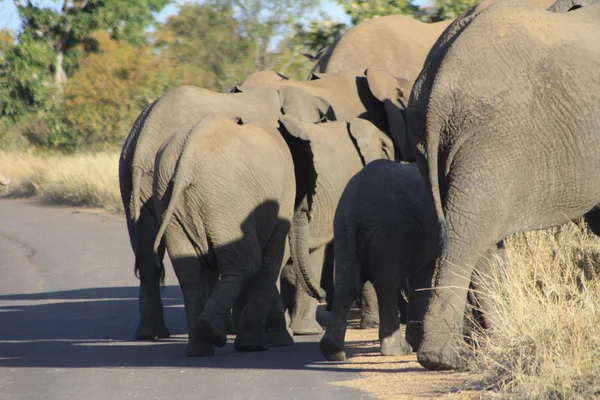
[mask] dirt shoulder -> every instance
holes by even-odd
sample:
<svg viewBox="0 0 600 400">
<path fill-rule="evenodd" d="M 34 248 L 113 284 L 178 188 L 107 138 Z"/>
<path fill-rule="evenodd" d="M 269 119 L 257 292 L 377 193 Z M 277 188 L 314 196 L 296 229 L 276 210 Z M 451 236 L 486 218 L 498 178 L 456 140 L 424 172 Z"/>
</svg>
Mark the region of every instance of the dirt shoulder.
<svg viewBox="0 0 600 400">
<path fill-rule="evenodd" d="M 420 366 L 416 358 L 416 353 L 405 356 L 382 356 L 379 352 L 378 333 L 377 329 L 356 329 L 358 320 L 353 320 L 347 331 L 346 342 L 348 361 L 337 364 L 340 369 L 362 370 L 358 379 L 336 382 L 337 385 L 359 389 L 378 399 L 388 400 L 429 399 L 433 398 L 456 399 L 467 399 L 480 398 L 475 393 L 461 390 L 470 381 L 475 377 L 467 373 L 458 373 L 450 371 L 429 371 Z"/>
</svg>

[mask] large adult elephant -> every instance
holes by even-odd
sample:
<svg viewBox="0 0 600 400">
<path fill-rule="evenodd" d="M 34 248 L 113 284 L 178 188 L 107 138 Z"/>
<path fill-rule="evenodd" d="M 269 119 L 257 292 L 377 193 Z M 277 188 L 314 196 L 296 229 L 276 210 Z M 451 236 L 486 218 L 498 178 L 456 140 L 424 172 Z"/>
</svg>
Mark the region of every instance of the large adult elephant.
<svg viewBox="0 0 600 400">
<path fill-rule="evenodd" d="M 235 342 L 235 348 L 242 351 L 265 350 L 271 345 L 290 345 L 294 343 L 288 332 L 276 285 L 284 254 L 288 232 L 292 221 L 297 192 L 293 158 L 286 142 L 278 130 L 277 115 L 272 118 L 241 125 L 228 118 L 216 116 L 205 117 L 198 123 L 175 133 L 157 153 L 153 197 L 156 211 L 163 216 L 154 247 L 157 252 L 163 238 L 183 292 L 188 322 L 189 340 L 185 354 L 191 356 L 214 354 L 213 346 L 223 347 L 226 343 L 227 317 L 244 286 L 248 284 L 248 294 Z M 270 319 L 271 326 L 265 326 L 270 308 L 275 316 Z M 210 287 L 216 273 L 221 275 L 210 293 Z M 296 146 L 297 151 L 303 151 L 304 146 Z"/>
<path fill-rule="evenodd" d="M 440 253 L 439 228 L 432 200 L 415 163 L 405 165 L 386 160 L 377 160 L 368 164 L 349 181 L 342 195 L 335 213 L 334 225 L 335 249 L 335 300 L 327 325 L 326 332 L 320 343 L 321 352 L 330 361 L 341 361 L 345 359 L 344 344 L 348 313 L 363 283 L 369 279 L 373 284 L 378 298 L 380 319 L 379 336 L 382 355 L 404 355 L 417 349 L 422 338 L 422 319 L 427 307 L 430 290 L 414 290 L 419 289 L 430 289 L 435 262 Z M 398 300 L 401 288 L 406 278 L 410 280 L 408 297 L 406 339 L 400 334 Z"/>
<path fill-rule="evenodd" d="M 366 68 L 371 67 L 386 71 L 396 76 L 405 78 L 412 84 L 418 76 L 428 52 L 445 28 L 453 21 L 449 20 L 435 23 L 425 23 L 403 15 L 391 15 L 371 19 L 361 23 L 345 32 L 336 42 L 331 45 L 319 59 L 313 69 L 313 73 L 335 73 L 343 71 L 349 71 L 356 74 L 362 74 Z"/>
<path fill-rule="evenodd" d="M 462 367 L 460 334 L 467 291 L 474 264 L 496 243 L 513 233 L 554 226 L 583 215 L 600 202 L 600 154 L 597 150 L 600 145 L 600 68 L 600 5 L 585 7 L 566 13 L 554 14 L 531 2 L 512 0 L 500 0 L 479 11 L 469 12 L 452 24 L 432 49 L 413 89 L 408 108 L 409 131 L 416 147 L 419 167 L 431 188 L 438 218 L 441 224 L 444 248 L 438 268 L 435 291 L 424 321 L 424 340 L 418 352 L 419 362 L 428 369 L 451 369 Z"/>
<path fill-rule="evenodd" d="M 333 240 L 333 220 L 335 211 L 341 195 L 349 179 L 368 162 L 381 158 L 394 159 L 393 141 L 373 124 L 366 120 L 355 118 L 348 122 L 340 121 L 317 124 L 302 122 L 291 116 L 284 115 L 281 119 L 282 129 L 292 137 L 301 138 L 307 149 L 308 156 L 297 162 L 296 177 L 304 183 L 308 177 L 310 184 L 306 197 L 301 199 L 302 191 L 297 196 L 297 206 L 290 232 L 290 250 L 293 267 L 297 272 L 299 285 L 305 290 L 297 290 L 295 305 L 290 326 L 294 332 L 305 332 L 320 333 L 322 330 L 315 320 L 317 298 L 324 296 L 320 287 L 320 281 L 326 248 Z"/>
<path fill-rule="evenodd" d="M 154 262 L 152 247 L 158 228 L 157 216 L 151 199 L 154 162 L 157 151 L 173 132 L 199 121 L 202 117 L 213 114 L 241 118 L 248 122 L 280 111 L 284 100 L 288 106 L 287 112 L 309 120 L 319 120 L 328 107 L 322 100 L 314 98 L 303 99 L 302 104 L 294 103 L 293 99 L 284 99 L 276 89 L 253 87 L 243 93 L 223 94 L 192 86 L 182 86 L 170 90 L 145 108 L 137 119 L 124 144 L 120 158 L 119 167 L 120 191 L 127 219 L 127 225 L 133 250 L 135 254 L 135 270 L 140 279 L 139 311 L 140 319 L 135 335 L 137 339 L 150 339 L 168 337 L 170 333 L 164 322 L 162 302 L 160 295 L 160 281 L 164 275 L 164 266 L 157 267 Z M 159 247 L 159 257 L 161 261 L 164 256 L 164 246 Z"/>
</svg>

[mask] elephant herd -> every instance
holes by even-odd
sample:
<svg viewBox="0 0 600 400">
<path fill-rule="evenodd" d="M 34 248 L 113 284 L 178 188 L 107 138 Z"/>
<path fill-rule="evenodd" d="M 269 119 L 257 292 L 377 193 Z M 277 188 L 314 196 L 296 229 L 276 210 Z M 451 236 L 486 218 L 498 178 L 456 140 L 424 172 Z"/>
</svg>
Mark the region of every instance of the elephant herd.
<svg viewBox="0 0 600 400">
<path fill-rule="evenodd" d="M 159 288 L 166 272 L 162 261 L 167 251 L 183 293 L 189 337 L 185 352 L 188 356 L 210 355 L 226 344 L 227 334 L 236 332 L 234 347 L 241 352 L 293 345 L 292 335 L 323 333 L 315 315 L 319 300 L 326 298 L 331 311 L 319 349 L 327 360 L 345 360 L 344 341 L 349 310 L 356 299 L 363 305 L 363 326 L 378 325 L 382 355 L 400 355 L 416 351 L 420 363 L 428 369 L 456 369 L 464 367 L 462 330 L 469 285 L 477 285 L 478 273 L 505 237 L 517 232 L 554 226 L 585 215 L 593 231 L 600 231 L 596 205 L 600 204 L 600 154 L 600 25 L 600 5 L 591 0 L 560 0 L 552 5 L 530 0 L 486 0 L 453 21 L 425 24 L 404 16 L 380 17 L 355 26 L 324 52 L 306 81 L 294 81 L 272 71 L 256 72 L 226 94 L 186 85 L 170 90 L 143 110 L 125 141 L 119 163 L 120 187 L 140 285 L 138 339 L 168 338 Z M 400 320 L 406 321 L 406 335 L 401 335 Z M 485 317 L 485 298 L 478 300 Z"/>
</svg>

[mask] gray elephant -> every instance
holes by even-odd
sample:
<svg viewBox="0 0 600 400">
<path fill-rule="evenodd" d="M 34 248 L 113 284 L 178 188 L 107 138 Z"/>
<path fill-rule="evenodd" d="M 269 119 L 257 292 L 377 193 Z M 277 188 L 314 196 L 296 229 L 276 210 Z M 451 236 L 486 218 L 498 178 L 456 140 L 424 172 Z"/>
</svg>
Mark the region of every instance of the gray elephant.
<svg viewBox="0 0 600 400">
<path fill-rule="evenodd" d="M 152 248 L 158 228 L 158 219 L 151 200 L 152 190 L 152 180 L 155 156 L 159 148 L 174 131 L 198 122 L 204 116 L 215 114 L 231 117 L 239 117 L 248 121 L 281 112 L 283 102 L 286 102 L 287 112 L 307 120 L 319 120 L 327 110 L 328 106 L 321 100 L 313 97 L 303 98 L 301 104 L 293 101 L 301 95 L 290 93 L 291 99 L 286 99 L 275 89 L 256 87 L 250 88 L 243 93 L 223 94 L 192 86 L 183 86 L 170 90 L 144 109 L 136 121 L 124 144 L 120 158 L 119 167 L 120 191 L 127 219 L 127 225 L 135 258 L 135 270 L 140 279 L 140 293 L 139 304 L 140 320 L 135 335 L 137 339 L 150 339 L 168 337 L 169 332 L 164 322 L 162 303 L 159 290 L 160 282 L 164 275 L 164 266 L 155 267 Z M 164 255 L 164 246 L 159 247 L 159 257 L 162 261 Z"/>
<path fill-rule="evenodd" d="M 302 97 L 323 99 L 327 105 L 330 105 L 333 116 L 327 114 L 328 120 L 349 121 L 357 116 L 370 121 L 383 131 L 388 133 L 393 140 L 396 158 L 404 160 L 412 160 L 413 156 L 407 144 L 405 129 L 405 105 L 407 101 L 404 94 L 410 90 L 411 84 L 406 79 L 394 77 L 389 73 L 368 67 L 360 76 L 348 71 L 332 74 L 316 74 L 311 81 L 295 81 L 273 71 L 262 71 L 250 75 L 243 84 L 235 88 L 234 91 L 242 91 L 255 85 L 276 88 L 286 97 L 285 103 L 293 100 L 299 103 L 303 103 Z M 293 300 L 287 300 L 285 305 L 294 304 L 291 326 L 295 334 L 319 334 L 323 330 L 314 317 L 316 313 L 317 301 L 304 290 L 296 290 L 301 284 L 293 267 L 289 264 L 284 270 L 282 280 L 282 293 L 285 299 L 289 299 L 285 292 L 290 291 L 296 294 L 291 296 Z M 374 291 L 365 291 L 365 298 L 375 299 Z M 376 321 L 369 322 L 365 319 L 365 325 L 373 326 Z M 372 310 L 368 306 L 363 310 Z M 298 95 L 292 96 L 292 92 Z"/>
<path fill-rule="evenodd" d="M 374 68 L 361 69 L 360 75 L 350 71 L 345 71 L 329 74 L 313 74 L 312 80 L 306 81 L 291 80 L 273 71 L 261 71 L 249 76 L 243 84 L 234 88 L 234 91 L 243 91 L 254 85 L 277 88 L 285 99 L 283 105 L 292 101 L 297 103 L 312 102 L 312 97 L 324 100 L 326 105 L 331 107 L 331 113 L 326 115 L 328 120 L 349 121 L 357 117 L 368 120 L 392 138 L 396 149 L 396 157 L 401 160 L 408 161 L 414 160 L 414 156 L 408 144 L 405 126 L 405 107 L 412 83 L 400 76 L 396 77 L 387 72 Z M 302 120 L 309 122 L 313 121 L 298 117 Z"/>
<path fill-rule="evenodd" d="M 375 288 L 379 305 L 379 336 L 382 355 L 404 355 L 417 349 L 422 338 L 422 321 L 429 299 L 430 290 L 417 290 L 430 288 L 436 260 L 440 252 L 439 227 L 433 203 L 416 164 L 401 164 L 386 160 L 377 160 L 368 164 L 349 181 L 342 195 L 335 214 L 334 226 L 335 248 L 335 291 L 333 308 L 328 321 L 325 334 L 320 343 L 321 352 L 329 361 L 345 361 L 344 340 L 349 310 L 364 282 L 369 279 Z M 407 277 L 410 283 L 407 315 L 406 341 L 400 333 L 398 301 L 401 287 Z"/>
<path fill-rule="evenodd" d="M 429 50 L 444 30 L 452 21 L 448 20 L 434 23 L 424 23 L 403 15 L 391 15 L 371 19 L 357 25 L 346 32 L 319 57 L 317 62 L 313 69 L 313 73 L 333 73 L 348 71 L 360 75 L 367 68 L 376 68 L 387 72 L 395 76 L 406 78 L 412 86 L 422 67 Z"/>
<path fill-rule="evenodd" d="M 297 195 L 297 204 L 301 204 L 296 210 L 290 232 L 290 250 L 293 266 L 299 277 L 298 282 L 304 290 L 298 290 L 290 326 L 294 333 L 319 333 L 323 331 L 316 321 L 317 299 L 324 295 L 320 286 L 325 250 L 333 239 L 333 218 L 340 196 L 351 177 L 370 161 L 381 158 L 394 159 L 393 141 L 373 124 L 366 120 L 355 118 L 348 122 L 341 121 L 313 124 L 302 122 L 291 116 L 284 116 L 280 119 L 282 127 L 289 136 L 303 139 L 309 153 L 308 157 L 297 162 L 296 177 L 304 183 L 308 177 L 310 184 L 305 199 Z"/>
<path fill-rule="evenodd" d="M 464 308 L 473 267 L 486 252 L 494 250 L 494 244 L 516 232 L 555 226 L 585 214 L 600 202 L 600 181 L 595 178 L 600 167 L 600 104 L 597 94 L 600 90 L 600 5 L 587 6 L 567 13 L 554 14 L 533 3 L 514 0 L 499 0 L 478 11 L 470 12 L 452 24 L 432 49 L 413 89 L 408 108 L 409 131 L 417 151 L 418 164 L 432 192 L 437 216 L 442 226 L 443 251 L 436 276 L 436 286 L 424 322 L 424 339 L 418 353 L 419 362 L 428 369 L 454 369 L 463 367 L 461 332 Z"/>
<path fill-rule="evenodd" d="M 288 332 L 276 285 L 284 255 L 286 240 L 293 216 L 296 192 L 295 166 L 288 146 L 278 130 L 276 117 L 241 125 L 228 118 L 209 115 L 190 128 L 179 130 L 161 148 L 156 157 L 154 177 L 154 206 L 162 221 L 153 246 L 157 253 L 163 238 L 182 289 L 188 321 L 189 339 L 185 354 L 191 356 L 214 354 L 213 346 L 223 347 L 226 343 L 227 317 L 244 286 L 248 284 L 248 294 L 235 342 L 235 348 L 242 351 L 265 350 L 271 345 L 290 345 L 294 343 Z M 215 274 L 221 274 L 210 294 L 209 290 Z M 267 327 L 267 319 L 270 308 L 274 316 Z M 304 146 L 296 146 L 301 152 Z"/>
</svg>

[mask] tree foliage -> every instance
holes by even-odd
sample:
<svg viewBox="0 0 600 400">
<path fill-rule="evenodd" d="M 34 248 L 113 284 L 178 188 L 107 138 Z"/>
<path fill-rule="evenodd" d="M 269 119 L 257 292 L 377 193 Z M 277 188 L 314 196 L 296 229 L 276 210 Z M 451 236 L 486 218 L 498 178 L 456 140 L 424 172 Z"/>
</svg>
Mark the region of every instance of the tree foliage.
<svg viewBox="0 0 600 400">
<path fill-rule="evenodd" d="M 292 31 L 295 23 L 304 17 L 319 4 L 320 0 L 208 0 L 207 4 L 216 4 L 227 7 L 233 10 L 237 19 L 240 23 L 241 33 L 253 43 L 253 70 L 269 69 L 278 61 L 274 59 L 277 54 L 272 47 L 277 36 L 285 37 Z"/>
<path fill-rule="evenodd" d="M 54 7 L 40 6 L 38 2 L 14 0 L 22 25 L 17 43 L 8 46 L 3 52 L 0 69 L 0 113 L 16 120 L 22 118 L 27 112 L 47 109 L 49 103 L 59 101 L 56 95 L 61 92 L 69 76 L 73 75 L 78 69 L 80 58 L 85 54 L 98 50 L 98 43 L 94 36 L 95 31 L 108 31 L 113 39 L 122 39 L 134 44 L 142 43 L 145 39 L 144 32 L 146 27 L 154 22 L 153 12 L 158 11 L 171 0 L 138 0 L 120 1 L 90 0 L 54 1 Z"/>
<path fill-rule="evenodd" d="M 163 57 L 176 66 L 182 73 L 182 78 L 184 82 L 215 90 L 227 90 L 233 85 L 243 80 L 246 75 L 253 70 L 253 62 L 252 55 L 256 44 L 253 40 L 243 34 L 241 24 L 233 15 L 233 10 L 225 6 L 216 4 L 206 4 L 188 3 L 182 5 L 178 13 L 170 17 L 163 26 L 159 28 L 155 34 L 156 43 Z"/>
</svg>

